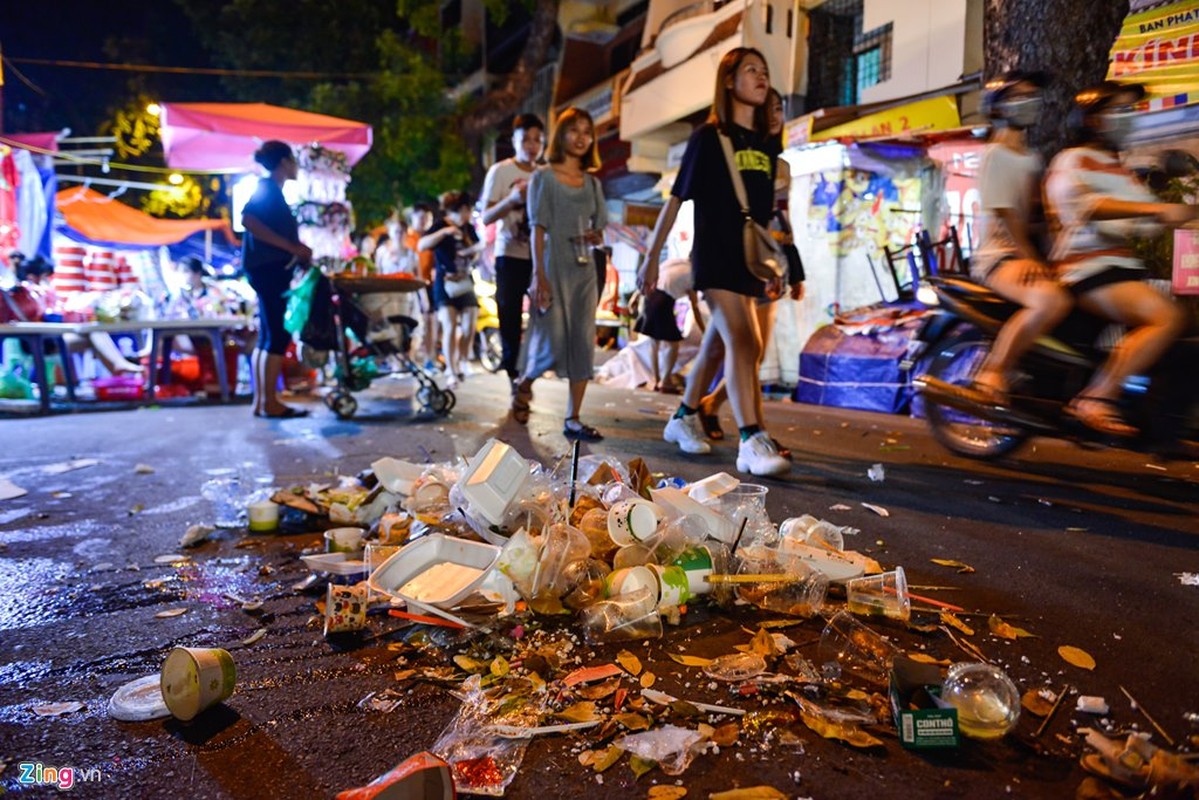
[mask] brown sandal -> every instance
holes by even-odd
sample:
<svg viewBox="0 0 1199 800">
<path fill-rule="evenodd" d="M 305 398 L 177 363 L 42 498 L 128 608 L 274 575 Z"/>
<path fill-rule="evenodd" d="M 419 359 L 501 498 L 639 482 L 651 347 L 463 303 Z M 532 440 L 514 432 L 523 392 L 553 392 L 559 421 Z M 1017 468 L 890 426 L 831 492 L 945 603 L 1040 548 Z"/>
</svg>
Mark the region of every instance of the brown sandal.
<svg viewBox="0 0 1199 800">
<path fill-rule="evenodd" d="M 1109 399 L 1089 396 L 1077 396 L 1065 409 L 1065 414 L 1092 431 L 1105 435 L 1125 438 L 1137 435 L 1139 431 L 1134 427 L 1123 421 L 1117 412 L 1118 403 Z M 1094 404 L 1091 411 L 1079 410 L 1079 403 L 1086 404 Z"/>
<path fill-rule="evenodd" d="M 523 425 L 528 423 L 530 416 L 531 409 L 530 404 L 533 396 L 531 386 L 522 390 L 520 382 L 514 382 L 513 386 L 510 413 L 514 421 Z"/>
</svg>

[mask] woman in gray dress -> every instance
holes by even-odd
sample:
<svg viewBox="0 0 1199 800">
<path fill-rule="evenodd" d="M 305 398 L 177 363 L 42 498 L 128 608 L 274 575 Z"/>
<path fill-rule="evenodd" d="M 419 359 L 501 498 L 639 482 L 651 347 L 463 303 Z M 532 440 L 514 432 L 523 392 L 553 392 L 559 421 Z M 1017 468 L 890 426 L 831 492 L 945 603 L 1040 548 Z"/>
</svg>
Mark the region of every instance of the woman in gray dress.
<svg viewBox="0 0 1199 800">
<path fill-rule="evenodd" d="M 514 385 L 511 409 L 513 419 L 522 424 L 528 422 L 533 381 L 550 368 L 570 382 L 563 434 L 568 439 L 600 441 L 603 434 L 580 421 L 579 414 L 586 388 L 593 375 L 598 291 L 593 249 L 603 244 L 603 232 L 608 220 L 600 181 L 590 173 L 600 166 L 592 118 L 585 110 L 571 107 L 557 118 L 547 153 L 548 165 L 534 173 L 528 191 L 528 215 L 532 231 L 533 282 L 530 291 L 534 302 L 525 373 Z"/>
</svg>

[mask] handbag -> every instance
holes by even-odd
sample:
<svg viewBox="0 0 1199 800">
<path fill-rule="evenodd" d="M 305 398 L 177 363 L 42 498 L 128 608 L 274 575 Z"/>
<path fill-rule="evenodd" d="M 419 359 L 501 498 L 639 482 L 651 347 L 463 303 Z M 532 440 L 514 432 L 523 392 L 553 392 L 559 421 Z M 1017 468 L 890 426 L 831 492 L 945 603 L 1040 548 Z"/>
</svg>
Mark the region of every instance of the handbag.
<svg viewBox="0 0 1199 800">
<path fill-rule="evenodd" d="M 451 278 L 447 276 L 444 280 L 444 286 L 446 295 L 451 298 L 458 298 L 466 295 L 472 292 L 474 287 L 473 280 L 468 274 L 465 278 Z"/>
<path fill-rule="evenodd" d="M 744 216 L 744 221 L 742 234 L 745 259 L 747 268 L 754 277 L 765 282 L 777 279 L 785 275 L 787 268 L 787 260 L 779 244 L 768 229 L 754 221 L 750 213 L 746 191 L 740 172 L 736 167 L 731 141 L 727 135 L 718 133 L 721 143 L 737 200 Z"/>
</svg>

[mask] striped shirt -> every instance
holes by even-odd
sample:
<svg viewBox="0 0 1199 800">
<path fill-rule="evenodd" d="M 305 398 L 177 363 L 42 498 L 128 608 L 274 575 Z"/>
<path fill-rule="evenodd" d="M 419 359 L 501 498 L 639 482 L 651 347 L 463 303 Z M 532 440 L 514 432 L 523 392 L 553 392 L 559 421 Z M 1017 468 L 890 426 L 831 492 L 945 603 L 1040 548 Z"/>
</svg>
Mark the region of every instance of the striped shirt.
<svg viewBox="0 0 1199 800">
<path fill-rule="evenodd" d="M 1057 267 L 1060 281 L 1071 285 L 1111 267 L 1143 268 L 1143 264 L 1134 254 L 1129 243 L 1129 237 L 1151 235 L 1162 229 L 1154 219 L 1144 217 L 1112 220 L 1092 220 L 1091 216 L 1101 199 L 1110 198 L 1124 201 L 1153 203 L 1158 201 L 1136 177 L 1120 163 L 1116 154 L 1082 145 L 1062 151 L 1051 162 L 1045 182 L 1046 205 L 1060 225 L 1051 256 Z"/>
</svg>

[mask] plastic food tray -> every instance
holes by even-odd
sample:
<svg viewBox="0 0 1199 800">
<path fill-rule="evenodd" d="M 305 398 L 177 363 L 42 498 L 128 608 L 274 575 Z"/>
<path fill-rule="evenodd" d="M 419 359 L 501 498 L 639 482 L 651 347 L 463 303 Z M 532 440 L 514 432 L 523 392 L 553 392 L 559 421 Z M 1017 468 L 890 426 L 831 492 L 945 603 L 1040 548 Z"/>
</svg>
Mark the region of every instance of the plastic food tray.
<svg viewBox="0 0 1199 800">
<path fill-rule="evenodd" d="M 399 592 L 400 588 L 427 570 L 440 563 L 453 563 L 482 570 L 474 580 L 442 597 L 428 597 L 414 602 L 446 609 L 452 608 L 479 588 L 498 561 L 502 549 L 496 546 L 438 534 L 432 534 L 411 542 L 380 565 L 369 578 L 369 586 L 374 591 L 406 601 L 410 599 Z"/>
</svg>

